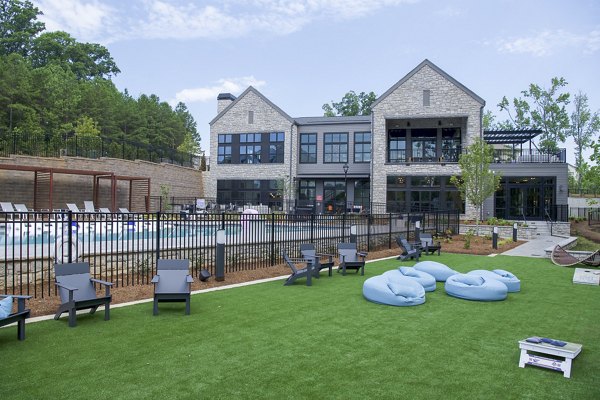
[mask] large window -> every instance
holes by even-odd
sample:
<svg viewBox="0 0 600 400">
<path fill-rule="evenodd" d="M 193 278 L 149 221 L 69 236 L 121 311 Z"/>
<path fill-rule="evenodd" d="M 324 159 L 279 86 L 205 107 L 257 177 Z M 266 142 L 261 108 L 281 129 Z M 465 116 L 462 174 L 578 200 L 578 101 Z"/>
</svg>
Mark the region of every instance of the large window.
<svg viewBox="0 0 600 400">
<path fill-rule="evenodd" d="M 388 133 L 388 162 L 394 163 L 398 162 L 402 162 L 406 161 L 407 157 L 406 152 L 406 129 L 391 129 Z"/>
<path fill-rule="evenodd" d="M 302 133 L 300 136 L 300 163 L 317 163 L 317 133 Z"/>
<path fill-rule="evenodd" d="M 218 137 L 218 153 L 217 164 L 232 164 L 232 134 L 219 134 Z"/>
<path fill-rule="evenodd" d="M 412 135 L 412 160 L 416 162 L 429 162 L 437 160 L 436 151 L 437 129 L 413 129 L 411 133 Z"/>
<path fill-rule="evenodd" d="M 248 164 L 271 163 L 284 163 L 284 147 L 285 134 L 282 132 L 272 132 L 270 133 L 253 133 L 231 134 L 218 134 L 218 153 L 217 164 Z"/>
<path fill-rule="evenodd" d="M 345 184 L 344 180 L 326 180 L 323 182 L 324 186 L 324 200 L 325 210 L 328 212 L 343 212 L 345 204 L 346 196 L 346 191 Z"/>
<path fill-rule="evenodd" d="M 348 133 L 324 133 L 324 163 L 348 163 Z"/>
<path fill-rule="evenodd" d="M 354 137 L 354 163 L 367 163 L 371 161 L 371 132 L 355 132 Z"/>
<path fill-rule="evenodd" d="M 261 163 L 261 148 L 262 134 L 258 133 L 251 134 L 239 134 L 240 144 L 240 164 L 254 164 Z"/>
<path fill-rule="evenodd" d="M 269 133 L 269 163 L 284 163 L 284 137 L 285 137 L 283 132 L 279 132 L 275 133 Z"/>
<path fill-rule="evenodd" d="M 389 129 L 387 139 L 387 162 L 392 163 L 415 162 L 457 162 L 462 149 L 461 144 L 461 128 L 456 128 L 421 128 Z"/>
<path fill-rule="evenodd" d="M 298 197 L 300 201 L 308 201 L 313 202 L 316 198 L 316 180 L 307 180 L 303 179 L 299 181 L 299 195 Z"/>
<path fill-rule="evenodd" d="M 444 161 L 457 162 L 461 151 L 461 132 L 460 128 L 442 128 L 442 143 L 441 156 Z"/>
<path fill-rule="evenodd" d="M 280 183 L 276 180 L 217 180 L 217 201 L 221 204 L 227 204 L 231 203 L 238 206 L 249 204 L 255 205 L 260 204 L 266 204 L 272 206 L 276 205 L 281 206 L 281 196 Z"/>
<path fill-rule="evenodd" d="M 411 212 L 445 210 L 458 210 L 463 214 L 465 209 L 465 204 L 455 186 L 451 184 L 449 176 L 388 176 L 386 194 L 388 212 Z"/>
<path fill-rule="evenodd" d="M 362 209 L 369 209 L 370 201 L 370 180 L 366 179 L 355 180 L 354 187 L 354 206 L 358 206 Z"/>
</svg>

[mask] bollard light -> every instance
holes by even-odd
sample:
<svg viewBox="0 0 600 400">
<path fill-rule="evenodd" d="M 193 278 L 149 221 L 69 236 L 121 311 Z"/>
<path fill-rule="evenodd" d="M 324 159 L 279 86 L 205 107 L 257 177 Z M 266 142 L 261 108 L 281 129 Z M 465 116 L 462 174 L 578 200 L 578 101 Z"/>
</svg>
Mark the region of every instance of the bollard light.
<svg viewBox="0 0 600 400">
<path fill-rule="evenodd" d="M 518 226 L 519 225 L 515 222 L 513 225 L 513 242 L 515 242 L 517 241 L 517 237 L 518 231 L 517 232 Z"/>
<path fill-rule="evenodd" d="M 494 226 L 492 230 L 492 245 L 493 249 L 498 249 L 498 227 L 496 226 Z"/>
<path fill-rule="evenodd" d="M 350 228 L 350 243 L 357 243 L 357 225 L 351 225 Z"/>
<path fill-rule="evenodd" d="M 216 264 L 215 277 L 216 281 L 223 281 L 225 278 L 224 266 L 225 264 L 225 244 L 226 240 L 225 231 L 226 230 L 220 229 L 216 231 Z"/>
</svg>

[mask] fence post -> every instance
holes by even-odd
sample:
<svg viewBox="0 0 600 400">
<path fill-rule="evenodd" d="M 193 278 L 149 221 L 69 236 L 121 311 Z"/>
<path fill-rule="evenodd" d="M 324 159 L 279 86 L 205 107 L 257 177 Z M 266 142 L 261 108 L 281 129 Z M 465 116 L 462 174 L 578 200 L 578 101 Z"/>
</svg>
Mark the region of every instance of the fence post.
<svg viewBox="0 0 600 400">
<path fill-rule="evenodd" d="M 225 212 L 222 212 L 221 217 L 221 229 L 225 229 Z"/>
<path fill-rule="evenodd" d="M 16 151 L 16 136 L 17 136 L 15 132 L 13 132 L 13 150 L 12 154 L 17 154 Z"/>
<path fill-rule="evenodd" d="M 271 213 L 271 228 L 270 259 L 270 264 L 271 266 L 275 265 L 275 213 Z"/>
<path fill-rule="evenodd" d="M 311 214 L 310 227 L 310 243 L 313 243 L 314 241 L 314 226 L 315 218 L 316 216 L 314 212 Z"/>
<path fill-rule="evenodd" d="M 161 212 L 157 210 L 156 215 L 156 260 L 158 261 L 160 258 L 160 226 Z"/>
<path fill-rule="evenodd" d="M 72 244 L 71 246 L 72 240 L 72 220 L 73 222 L 72 216 L 72 212 L 70 209 L 68 212 L 68 226 L 67 230 L 68 246 L 68 262 L 72 264 Z M 63 246 L 63 250 L 64 252 L 64 248 Z"/>
<path fill-rule="evenodd" d="M 367 214 L 367 249 L 368 253 L 370 251 L 371 239 L 371 229 L 372 217 L 372 213 L 368 213 L 370 214 Z"/>
<path fill-rule="evenodd" d="M 391 249 L 392 247 L 392 213 L 389 213 L 388 216 L 389 216 L 388 219 L 389 230 L 388 235 L 388 248 Z"/>
</svg>

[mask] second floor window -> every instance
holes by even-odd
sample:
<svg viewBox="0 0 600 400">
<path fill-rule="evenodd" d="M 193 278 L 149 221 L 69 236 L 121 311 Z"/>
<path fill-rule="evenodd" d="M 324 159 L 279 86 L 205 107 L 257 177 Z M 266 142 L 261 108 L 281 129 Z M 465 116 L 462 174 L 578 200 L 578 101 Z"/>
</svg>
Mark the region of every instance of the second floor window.
<svg viewBox="0 0 600 400">
<path fill-rule="evenodd" d="M 391 129 L 388 134 L 388 162 L 394 163 L 398 162 L 402 162 L 406 161 L 406 129 Z"/>
<path fill-rule="evenodd" d="M 348 133 L 324 133 L 324 163 L 344 163 L 348 162 Z"/>
<path fill-rule="evenodd" d="M 302 133 L 300 137 L 300 163 L 317 163 L 317 133 Z"/>
<path fill-rule="evenodd" d="M 240 134 L 240 163 L 245 164 L 254 164 L 261 163 L 261 146 L 262 134 L 258 133 L 254 134 Z"/>
<path fill-rule="evenodd" d="M 278 132 L 276 133 L 269 133 L 269 163 L 284 163 L 284 132 Z"/>
<path fill-rule="evenodd" d="M 232 164 L 232 134 L 219 134 L 218 137 L 218 151 L 217 164 Z"/>
<path fill-rule="evenodd" d="M 354 135 L 354 163 L 367 163 L 371 161 L 371 132 L 356 132 Z"/>
</svg>

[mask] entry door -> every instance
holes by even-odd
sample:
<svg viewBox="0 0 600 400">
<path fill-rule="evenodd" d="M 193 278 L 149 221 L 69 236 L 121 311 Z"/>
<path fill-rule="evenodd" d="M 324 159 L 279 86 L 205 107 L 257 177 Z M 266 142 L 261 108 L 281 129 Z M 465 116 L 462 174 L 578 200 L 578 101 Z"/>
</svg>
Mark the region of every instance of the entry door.
<svg viewBox="0 0 600 400">
<path fill-rule="evenodd" d="M 509 196 L 510 202 L 508 219 L 518 219 L 523 218 L 523 214 L 526 219 L 542 219 L 541 211 L 542 209 L 541 204 L 541 191 L 539 186 L 526 186 L 510 187 L 509 185 Z"/>
</svg>

